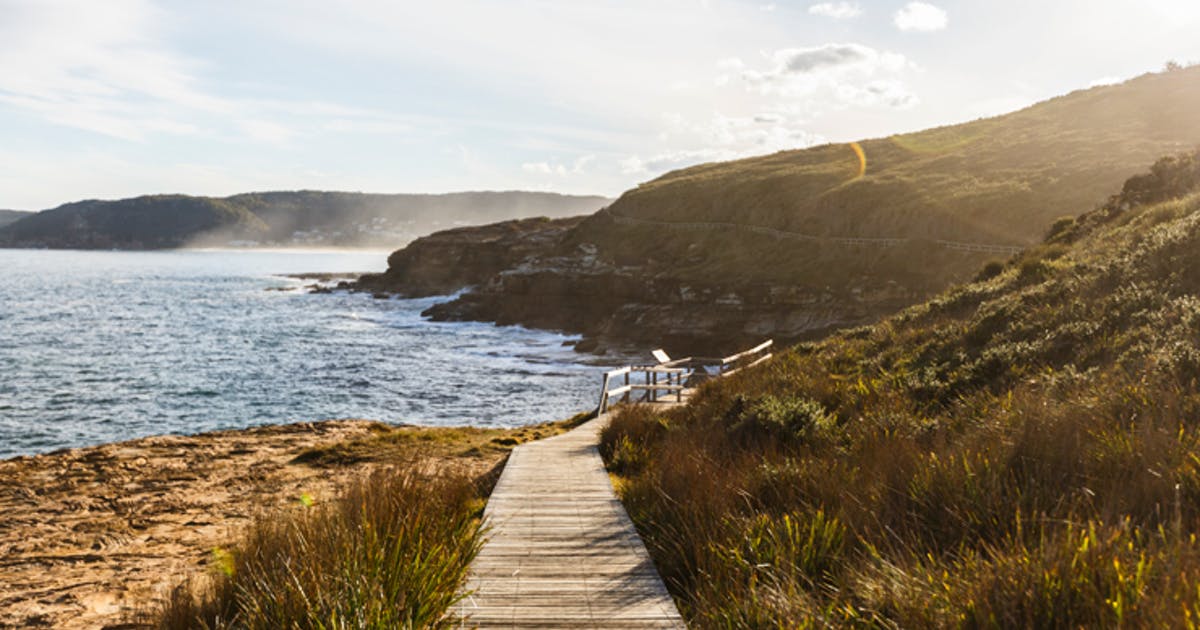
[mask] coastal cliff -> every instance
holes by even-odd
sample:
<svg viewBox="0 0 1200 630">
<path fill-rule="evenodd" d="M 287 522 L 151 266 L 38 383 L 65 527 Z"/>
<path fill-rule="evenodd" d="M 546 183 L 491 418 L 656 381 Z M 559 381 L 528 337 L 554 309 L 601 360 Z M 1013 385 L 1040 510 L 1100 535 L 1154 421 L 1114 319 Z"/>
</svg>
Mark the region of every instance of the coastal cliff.
<svg viewBox="0 0 1200 630">
<path fill-rule="evenodd" d="M 449 294 L 466 287 L 482 284 L 495 274 L 555 246 L 570 228 L 577 226 L 583 217 L 556 219 L 540 217 L 505 221 L 478 227 L 465 227 L 442 231 L 417 239 L 407 246 L 391 254 L 388 259 L 388 268 L 384 273 L 363 275 L 355 285 L 359 290 L 391 292 L 409 298 Z"/>
<path fill-rule="evenodd" d="M 717 352 L 766 337 L 787 341 L 816 337 L 837 328 L 869 323 L 975 276 L 987 262 L 1003 262 L 1040 239 L 1057 219 L 1103 204 L 1110 192 L 1159 156 L 1200 145 L 1200 71 L 1199 67 L 1145 75 L 1124 83 L 1073 92 L 1005 116 L 849 144 L 831 144 L 724 163 L 700 165 L 672 172 L 625 192 L 613 203 L 564 230 L 509 233 L 510 256 L 491 253 L 500 226 L 441 233 L 392 254 L 386 274 L 365 278 L 353 288 L 409 296 L 468 291 L 425 312 L 435 320 L 477 320 L 561 330 L 584 335 L 578 350 L 595 351 L 619 344 L 661 344 L 672 353 Z"/>
</svg>

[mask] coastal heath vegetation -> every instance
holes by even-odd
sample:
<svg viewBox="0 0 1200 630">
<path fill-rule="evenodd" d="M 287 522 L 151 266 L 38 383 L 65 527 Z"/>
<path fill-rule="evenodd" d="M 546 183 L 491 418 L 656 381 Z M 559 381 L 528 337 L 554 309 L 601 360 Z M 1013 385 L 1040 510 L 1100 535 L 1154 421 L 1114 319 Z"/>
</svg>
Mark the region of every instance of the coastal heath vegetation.
<svg viewBox="0 0 1200 630">
<path fill-rule="evenodd" d="M 260 515 L 229 548 L 213 549 L 209 573 L 177 585 L 158 609 L 143 612 L 138 624 L 163 630 L 204 629 L 209 630 L 438 628 L 455 626 L 454 605 L 460 601 L 467 570 L 483 543 L 482 510 L 510 450 L 518 444 L 563 433 L 593 417 L 583 412 L 565 420 L 508 429 L 468 427 L 379 427 L 367 435 L 300 452 L 291 463 L 322 468 L 367 465 L 374 470 L 346 488 L 335 500 L 322 504 L 303 494 L 291 511 Z"/>
<path fill-rule="evenodd" d="M 350 486 L 335 502 L 314 505 L 302 500 L 292 513 L 258 518 L 231 550 L 214 549 L 210 574 L 178 585 L 160 610 L 152 614 L 154 627 L 166 630 L 201 628 L 208 629 L 348 628 L 377 629 L 452 627 L 450 611 L 460 597 L 458 590 L 482 543 L 481 516 L 483 489 L 475 479 L 456 470 L 430 474 L 424 461 L 415 459 L 407 463 L 380 469 Z"/>
<path fill-rule="evenodd" d="M 1122 191 L 1097 210 L 1056 222 L 1041 244 L 983 270 L 975 280 L 873 326 L 844 331 L 822 342 L 797 345 L 764 365 L 703 386 L 689 406 L 668 410 L 632 406 L 618 415 L 603 434 L 601 448 L 623 499 L 671 592 L 692 625 L 705 628 L 778 627 L 1200 627 L 1200 242 L 1200 153 L 1160 159 L 1148 173 L 1128 180 Z"/>
</svg>

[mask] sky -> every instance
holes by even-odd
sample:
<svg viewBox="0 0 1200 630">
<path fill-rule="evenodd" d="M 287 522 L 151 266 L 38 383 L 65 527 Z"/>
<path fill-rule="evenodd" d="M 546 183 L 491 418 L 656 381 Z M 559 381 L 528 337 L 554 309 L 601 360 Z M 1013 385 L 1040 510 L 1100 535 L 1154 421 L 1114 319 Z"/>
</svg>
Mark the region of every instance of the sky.
<svg viewBox="0 0 1200 630">
<path fill-rule="evenodd" d="M 1200 0 L 872 0 L 823 2 L 715 0 L 206 0 L 0 0 L 0 208 L 40 210 L 73 200 L 161 193 L 225 195 L 251 191 L 304 189 L 430 193 L 466 190 L 539 190 L 612 196 L 677 167 L 886 135 L 1005 113 L 1062 93 L 1160 70 L 1167 61 L 1200 62 Z"/>
</svg>

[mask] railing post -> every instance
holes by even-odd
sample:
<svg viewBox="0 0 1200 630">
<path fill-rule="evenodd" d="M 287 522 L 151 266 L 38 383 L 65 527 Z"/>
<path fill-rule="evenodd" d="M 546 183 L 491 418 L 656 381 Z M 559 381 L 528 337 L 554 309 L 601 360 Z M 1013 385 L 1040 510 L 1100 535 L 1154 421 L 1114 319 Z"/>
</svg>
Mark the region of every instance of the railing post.
<svg viewBox="0 0 1200 630">
<path fill-rule="evenodd" d="M 625 386 L 630 386 L 630 373 L 627 371 L 624 376 L 624 382 Z M 631 390 L 627 390 L 624 395 L 623 399 L 625 403 L 629 403 L 630 399 Z"/>
<path fill-rule="evenodd" d="M 602 415 L 606 412 L 608 399 L 609 377 L 607 373 L 605 373 L 603 380 L 601 396 L 597 416 Z"/>
</svg>

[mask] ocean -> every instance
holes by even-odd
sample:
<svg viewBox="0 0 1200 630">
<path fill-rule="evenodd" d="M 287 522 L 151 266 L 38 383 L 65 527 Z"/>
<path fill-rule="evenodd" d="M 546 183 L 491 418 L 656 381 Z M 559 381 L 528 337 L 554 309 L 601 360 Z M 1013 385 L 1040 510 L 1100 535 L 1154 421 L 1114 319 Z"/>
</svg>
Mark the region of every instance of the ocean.
<svg viewBox="0 0 1200 630">
<path fill-rule="evenodd" d="M 559 419 L 594 407 L 603 370 L 563 345 L 574 338 L 542 331 L 477 323 L 432 323 L 419 313 L 439 299 L 376 299 L 364 294 L 310 294 L 289 273 L 381 271 L 386 265 L 386 252 L 234 251 L 103 252 L 0 249 L 0 420 L 0 458 L 163 434 L 186 434 L 267 424 L 341 418 L 368 418 L 393 423 L 506 427 Z"/>
</svg>

